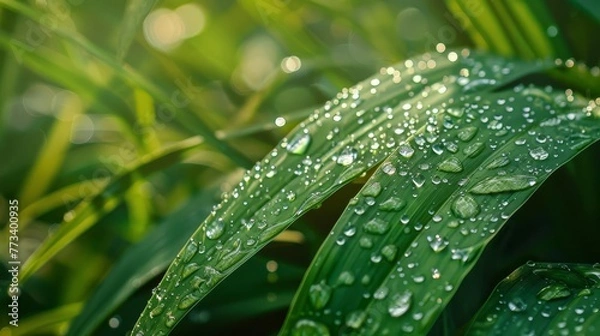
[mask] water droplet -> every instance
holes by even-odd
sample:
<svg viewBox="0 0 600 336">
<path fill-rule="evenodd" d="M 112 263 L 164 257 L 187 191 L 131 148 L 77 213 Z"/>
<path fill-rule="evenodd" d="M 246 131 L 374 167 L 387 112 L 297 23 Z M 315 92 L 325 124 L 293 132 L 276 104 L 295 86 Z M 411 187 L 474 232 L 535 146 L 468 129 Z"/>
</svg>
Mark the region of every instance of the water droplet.
<svg viewBox="0 0 600 336">
<path fill-rule="evenodd" d="M 469 190 L 471 193 L 478 194 L 489 194 L 513 191 L 517 191 L 527 189 L 535 185 L 536 181 L 535 177 L 526 175 L 509 175 L 507 176 L 495 176 L 487 178 L 479 182 Z"/>
<path fill-rule="evenodd" d="M 449 243 L 450 242 L 445 239 L 439 235 L 434 235 L 436 236 L 427 236 L 427 239 L 432 250 L 437 253 L 442 251 L 443 250 L 447 247 Z"/>
<path fill-rule="evenodd" d="M 418 188 L 421 188 L 424 184 L 426 180 L 426 178 L 421 174 L 420 173 L 416 173 L 412 179 L 413 184 Z"/>
<path fill-rule="evenodd" d="M 293 191 L 289 191 L 286 196 L 287 200 L 291 202 L 295 200 L 296 199 L 296 195 Z"/>
<path fill-rule="evenodd" d="M 348 286 L 353 284 L 355 280 L 355 277 L 351 272 L 347 271 L 343 271 L 339 276 L 337 280 L 337 284 L 340 285 L 346 285 Z"/>
<path fill-rule="evenodd" d="M 386 174 L 391 176 L 391 175 L 395 174 L 396 170 L 396 169 L 393 164 L 389 162 L 385 162 L 382 166 L 382 171 Z"/>
<path fill-rule="evenodd" d="M 437 169 L 441 171 L 452 173 L 457 173 L 462 171 L 463 167 L 461 162 L 458 158 L 454 156 L 451 156 L 445 160 L 438 165 Z"/>
<path fill-rule="evenodd" d="M 529 153 L 531 157 L 535 160 L 540 161 L 542 161 L 548 158 L 549 154 L 541 147 L 537 147 L 535 148 L 530 150 Z"/>
<path fill-rule="evenodd" d="M 390 197 L 390 198 L 379 204 L 379 210 L 386 211 L 398 211 L 404 208 L 406 204 L 406 202 L 405 201 L 395 197 Z"/>
<path fill-rule="evenodd" d="M 195 293 L 191 293 L 183 297 L 180 301 L 178 305 L 178 308 L 182 310 L 186 310 L 188 309 L 197 303 L 200 299 L 200 298 L 199 294 Z"/>
<path fill-rule="evenodd" d="M 446 109 L 446 112 L 452 116 L 459 118 L 463 116 L 464 112 L 464 110 L 460 108 L 450 107 Z"/>
<path fill-rule="evenodd" d="M 365 232 L 371 233 L 374 234 L 383 234 L 387 232 L 389 228 L 389 223 L 380 219 L 376 218 L 372 219 L 368 222 L 364 224 L 364 228 Z"/>
<path fill-rule="evenodd" d="M 358 155 L 358 154 L 357 150 L 351 147 L 345 147 L 337 158 L 336 162 L 341 165 L 344 166 L 348 166 L 352 164 L 356 159 Z"/>
<path fill-rule="evenodd" d="M 206 234 L 207 238 L 214 240 L 217 239 L 222 236 L 225 226 L 222 218 L 218 218 L 218 219 L 212 221 L 206 225 Z"/>
<path fill-rule="evenodd" d="M 345 325 L 351 328 L 356 329 L 360 328 L 365 321 L 367 317 L 367 315 L 365 311 L 361 310 L 357 310 L 352 312 L 347 315 Z"/>
<path fill-rule="evenodd" d="M 309 297 L 312 304 L 315 309 L 322 309 L 326 305 L 330 298 L 332 292 L 332 288 L 323 281 L 319 283 L 312 285 L 309 290 Z"/>
<path fill-rule="evenodd" d="M 407 291 L 402 294 L 398 294 L 393 297 L 392 301 L 388 307 L 388 313 L 393 317 L 399 317 L 405 314 L 409 309 L 411 305 L 412 297 L 412 292 Z"/>
<path fill-rule="evenodd" d="M 188 264 L 183 268 L 181 276 L 184 279 L 188 277 L 199 269 L 200 269 L 200 265 L 199 265 L 196 263 L 191 263 L 189 264 Z"/>
<path fill-rule="evenodd" d="M 470 141 L 476 134 L 478 130 L 478 128 L 476 127 L 470 126 L 462 129 L 458 131 L 457 136 L 461 141 L 466 142 Z"/>
<path fill-rule="evenodd" d="M 414 150 L 408 143 L 403 143 L 399 146 L 398 150 L 399 154 L 405 158 L 409 159 L 410 158 L 412 157 L 415 151 Z"/>
<path fill-rule="evenodd" d="M 500 156 L 491 161 L 486 167 L 486 168 L 490 170 L 503 167 L 509 164 L 510 163 L 510 159 L 506 156 L 502 155 L 504 156 Z"/>
<path fill-rule="evenodd" d="M 555 283 L 557 284 L 552 284 L 545 287 L 540 290 L 537 294 L 537 298 L 541 300 L 548 301 L 565 298 L 571 295 L 571 292 L 568 287 L 562 284 Z"/>
<path fill-rule="evenodd" d="M 198 250 L 198 245 L 195 241 L 191 240 L 185 247 L 182 257 L 182 261 L 185 263 L 189 262 L 197 252 Z"/>
<path fill-rule="evenodd" d="M 163 311 L 165 307 L 165 304 L 163 303 L 159 303 L 155 308 L 151 310 L 149 314 L 151 319 L 161 314 Z"/>
<path fill-rule="evenodd" d="M 381 287 L 377 289 L 373 295 L 374 298 L 378 300 L 382 300 L 386 298 L 389 292 L 389 288 L 387 287 Z"/>
<path fill-rule="evenodd" d="M 390 245 L 387 245 L 382 248 L 381 253 L 387 260 L 391 262 L 394 261 L 395 258 L 397 253 L 398 248 L 394 245 Z"/>
<path fill-rule="evenodd" d="M 299 133 L 290 140 L 286 147 L 286 149 L 289 153 L 297 155 L 303 155 L 307 150 L 311 142 L 311 135 L 304 133 Z"/>
<path fill-rule="evenodd" d="M 369 196 L 374 197 L 378 196 L 382 189 L 381 184 L 378 182 L 374 182 L 369 184 L 362 190 L 362 194 L 365 196 Z"/>
<path fill-rule="evenodd" d="M 457 153 L 458 151 L 458 146 L 457 144 L 453 142 L 448 141 L 444 143 L 445 148 L 450 152 L 453 153 Z"/>
<path fill-rule="evenodd" d="M 323 324 L 306 319 L 302 319 L 295 324 L 291 334 L 291 336 L 330 336 L 328 328 Z"/>
<path fill-rule="evenodd" d="M 516 312 L 522 312 L 527 309 L 527 305 L 522 299 L 518 298 L 516 298 L 514 299 L 509 301 L 508 303 L 508 307 L 511 311 Z"/>
<path fill-rule="evenodd" d="M 477 215 L 480 211 L 479 204 L 471 196 L 467 195 L 462 195 L 457 197 L 453 203 L 451 208 L 453 213 L 460 218 L 465 219 L 469 219 Z"/>
<path fill-rule="evenodd" d="M 481 153 L 484 148 L 484 147 L 483 143 L 479 142 L 474 142 L 476 143 L 471 144 L 463 150 L 463 153 L 469 157 L 475 157 Z"/>
</svg>

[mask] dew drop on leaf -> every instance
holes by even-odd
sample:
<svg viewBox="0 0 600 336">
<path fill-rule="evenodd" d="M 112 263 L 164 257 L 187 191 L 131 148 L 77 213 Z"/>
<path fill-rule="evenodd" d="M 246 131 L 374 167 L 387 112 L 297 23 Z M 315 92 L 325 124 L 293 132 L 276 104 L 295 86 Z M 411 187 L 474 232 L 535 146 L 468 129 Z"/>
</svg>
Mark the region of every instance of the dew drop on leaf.
<svg viewBox="0 0 600 336">
<path fill-rule="evenodd" d="M 516 298 L 511 300 L 507 303 L 509 309 L 514 312 L 522 312 L 526 310 L 527 309 L 527 305 L 523 300 L 519 298 Z"/>
<path fill-rule="evenodd" d="M 374 218 L 363 225 L 365 232 L 371 233 L 374 234 L 382 234 L 386 233 L 389 229 L 389 223 L 386 221 L 376 218 Z"/>
<path fill-rule="evenodd" d="M 356 159 L 358 155 L 358 154 L 357 150 L 351 147 L 345 147 L 337 158 L 336 162 L 341 165 L 344 166 L 348 166 L 352 164 Z"/>
<path fill-rule="evenodd" d="M 446 112 L 452 116 L 459 118 L 463 116 L 464 112 L 464 110 L 460 108 L 451 107 L 446 109 Z"/>
<path fill-rule="evenodd" d="M 479 213 L 480 209 L 479 204 L 475 200 L 475 199 L 468 195 L 462 195 L 457 197 L 452 204 L 451 208 L 453 213 L 458 217 L 464 219 L 469 219 L 475 216 Z"/>
<path fill-rule="evenodd" d="M 191 240 L 185 247 L 182 258 L 182 261 L 185 263 L 189 262 L 197 252 L 198 250 L 198 245 L 195 241 Z"/>
<path fill-rule="evenodd" d="M 398 250 L 396 246 L 391 244 L 389 245 L 387 245 L 382 248 L 381 253 L 385 259 L 391 262 L 394 261 L 395 258 Z"/>
<path fill-rule="evenodd" d="M 304 154 L 307 150 L 311 142 L 311 135 L 304 133 L 298 134 L 290 140 L 285 149 L 291 154 L 300 155 Z"/>
<path fill-rule="evenodd" d="M 192 263 L 185 265 L 185 267 L 183 268 L 181 276 L 184 279 L 188 277 L 199 269 L 200 269 L 200 265 L 199 265 L 196 263 Z"/>
<path fill-rule="evenodd" d="M 309 297 L 312 304 L 315 309 L 322 309 L 328 302 L 331 296 L 332 288 L 323 281 L 319 283 L 312 285 L 309 290 Z"/>
<path fill-rule="evenodd" d="M 347 315 L 345 324 L 349 327 L 355 329 L 356 329 L 360 328 L 365 321 L 367 317 L 366 311 L 362 310 L 358 310 L 352 312 Z"/>
<path fill-rule="evenodd" d="M 438 165 L 437 169 L 444 172 L 455 173 L 462 172 L 463 168 L 461 161 L 455 156 L 451 156 L 445 160 Z"/>
<path fill-rule="evenodd" d="M 340 274 L 337 280 L 337 284 L 340 285 L 346 285 L 348 286 L 353 284 L 355 280 L 355 276 L 350 272 L 349 271 L 345 271 L 341 273 Z"/>
<path fill-rule="evenodd" d="M 540 161 L 542 161 L 548 158 L 549 154 L 541 147 L 537 147 L 535 148 L 530 150 L 529 153 L 531 157 L 535 160 Z"/>
<path fill-rule="evenodd" d="M 469 191 L 474 194 L 491 194 L 504 192 L 524 190 L 533 186 L 536 184 L 536 177 L 525 175 L 510 175 L 506 176 L 495 176 L 484 179 L 475 184 Z"/>
<path fill-rule="evenodd" d="M 414 175 L 414 176 L 412 179 L 413 184 L 418 188 L 421 188 L 424 184 L 426 180 L 426 179 L 422 174 L 418 173 Z"/>
<path fill-rule="evenodd" d="M 404 200 L 394 197 L 390 197 L 390 198 L 379 204 L 379 210 L 386 211 L 399 211 L 405 207 L 406 203 Z"/>
<path fill-rule="evenodd" d="M 442 251 L 443 250 L 448 246 L 449 242 L 445 239 L 439 235 L 434 235 L 436 236 L 427 236 L 427 239 L 432 250 L 437 253 Z"/>
<path fill-rule="evenodd" d="M 218 218 L 218 219 L 212 221 L 207 224 L 206 229 L 206 234 L 207 238 L 214 240 L 217 239 L 222 236 L 225 226 L 222 218 Z"/>
<path fill-rule="evenodd" d="M 310 320 L 306 319 L 302 319 L 295 324 L 291 334 L 291 336 L 329 336 L 330 334 L 328 328 L 324 325 L 320 323 Z"/>
<path fill-rule="evenodd" d="M 398 151 L 401 156 L 408 159 L 412 157 L 415 151 L 414 150 L 408 143 L 403 143 L 398 147 Z"/>
<path fill-rule="evenodd" d="M 412 299 L 412 292 L 408 291 L 403 293 L 395 295 L 392 300 L 388 307 L 388 312 L 391 317 L 399 317 L 405 314 L 409 309 L 411 305 Z"/>
<path fill-rule="evenodd" d="M 478 128 L 473 126 L 469 126 L 462 129 L 457 133 L 457 137 L 462 141 L 467 142 L 471 140 L 476 134 L 478 130 Z"/>
<path fill-rule="evenodd" d="M 480 154 L 484 148 L 484 147 L 483 143 L 479 142 L 475 142 L 463 149 L 463 153 L 469 157 L 473 158 Z"/>
<path fill-rule="evenodd" d="M 362 194 L 365 196 L 369 196 L 374 197 L 378 196 L 381 191 L 382 188 L 380 183 L 378 182 L 374 182 L 369 184 L 363 189 Z"/>
<path fill-rule="evenodd" d="M 178 308 L 182 310 L 186 310 L 193 306 L 195 304 L 200 300 L 200 298 L 199 294 L 195 293 L 191 293 L 183 297 L 180 301 L 178 305 Z"/>
<path fill-rule="evenodd" d="M 155 308 L 150 311 L 150 318 L 153 318 L 161 314 L 163 311 L 165 307 L 165 304 L 163 303 L 159 303 Z"/>
<path fill-rule="evenodd" d="M 548 301 L 565 298 L 571 295 L 571 292 L 568 287 L 562 284 L 556 283 L 547 286 L 541 289 L 537 294 L 537 298 L 541 300 Z"/>
<path fill-rule="evenodd" d="M 486 167 L 486 168 L 490 170 L 498 168 L 504 167 L 510 163 L 510 159 L 506 156 L 499 156 L 490 162 Z"/>
</svg>

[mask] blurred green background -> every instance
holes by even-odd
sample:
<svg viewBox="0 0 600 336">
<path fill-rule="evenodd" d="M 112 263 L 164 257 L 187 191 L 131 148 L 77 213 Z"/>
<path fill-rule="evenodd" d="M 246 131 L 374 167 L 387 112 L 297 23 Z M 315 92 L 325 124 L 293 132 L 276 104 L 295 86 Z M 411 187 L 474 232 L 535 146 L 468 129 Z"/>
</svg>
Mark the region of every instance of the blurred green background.
<svg viewBox="0 0 600 336">
<path fill-rule="evenodd" d="M 164 235 L 155 239 L 176 251 L 226 190 L 239 180 L 242 171 L 264 156 L 295 124 L 344 87 L 349 86 L 388 65 L 428 51 L 467 46 L 524 58 L 560 57 L 563 62 L 578 62 L 574 70 L 593 74 L 573 83 L 556 73 L 550 84 L 572 87 L 590 96 L 599 95 L 600 46 L 595 35 L 600 30 L 600 6 L 594 0 L 528 1 L 356 1 L 294 0 L 116 1 L 56 0 L 16 1 L 0 0 L 0 219 L 3 241 L 8 241 L 7 218 L 8 199 L 18 199 L 20 212 L 19 251 L 24 262 L 41 243 L 76 216 L 74 209 L 82 199 L 89 204 L 88 229 L 74 240 L 61 245 L 61 251 L 21 284 L 21 327 L 0 329 L 0 335 L 62 335 L 124 253 L 162 224 Z M 596 241 L 600 234 L 600 145 L 595 145 L 553 176 L 499 234 L 454 299 L 432 334 L 460 332 L 499 279 L 527 260 L 598 262 L 600 251 Z M 260 335 L 276 333 L 305 269 L 349 198 L 360 188 L 357 183 L 346 188 L 300 220 L 200 304 L 176 330 L 176 334 L 230 335 L 242 333 Z M 157 264 L 150 278 L 128 286 L 133 291 L 128 300 L 103 319 L 95 333 L 101 335 L 124 334 L 135 322 L 165 266 Z M 170 147 L 199 134 L 204 140 L 175 155 L 166 155 Z M 150 157 L 161 158 L 144 169 L 138 165 Z M 9 285 L 2 269 L 1 289 Z M 7 267 L 7 251 L 2 250 L 3 268 Z M 5 327 L 7 315 L 0 318 Z"/>
</svg>

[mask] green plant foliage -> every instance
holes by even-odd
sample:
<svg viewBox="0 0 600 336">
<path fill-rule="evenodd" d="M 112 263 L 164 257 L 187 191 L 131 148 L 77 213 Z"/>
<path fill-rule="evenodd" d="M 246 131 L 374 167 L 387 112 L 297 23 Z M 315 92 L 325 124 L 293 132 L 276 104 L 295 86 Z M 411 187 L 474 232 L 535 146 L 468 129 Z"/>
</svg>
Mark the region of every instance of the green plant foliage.
<svg viewBox="0 0 600 336">
<path fill-rule="evenodd" d="M 525 202 L 550 173 L 600 136 L 600 129 L 597 118 L 586 116 L 586 104 L 568 104 L 564 93 L 516 86 L 513 90 L 462 97 L 455 102 L 447 105 L 382 164 L 346 209 L 309 270 L 281 334 L 297 334 L 299 330 L 328 329 L 333 335 L 343 330 L 367 335 L 413 333 L 426 334 L 487 244 L 511 215 Z M 337 312 L 329 315 L 322 313 L 324 309 Z"/>
<path fill-rule="evenodd" d="M 106 278 L 87 302 L 82 311 L 72 323 L 69 329 L 68 335 L 90 335 L 97 326 L 103 321 L 136 290 L 165 269 L 175 257 L 181 245 L 185 243 L 186 237 L 192 234 L 195 228 L 194 219 L 205 217 L 209 211 L 209 205 L 214 199 L 207 194 L 199 195 L 190 199 L 187 204 L 167 218 L 163 223 L 141 241 L 124 254 Z M 205 205 L 199 207 L 198 204 Z"/>
<path fill-rule="evenodd" d="M 165 168 L 181 160 L 184 154 L 202 143 L 201 137 L 194 137 L 183 141 L 168 148 L 144 157 L 129 169 L 108 182 L 102 190 L 86 199 L 70 212 L 65 215 L 64 222 L 59 229 L 37 248 L 23 267 L 20 280 L 25 281 L 37 270 L 72 241 L 95 224 L 104 216 L 114 210 L 123 199 L 125 193 L 135 181 L 134 175 L 146 176 L 152 173 Z"/>
<path fill-rule="evenodd" d="M 367 293 L 383 284 L 386 274 L 393 279 L 399 276 L 381 266 L 379 276 L 368 266 L 372 259 L 388 255 L 389 262 L 395 260 L 397 252 L 405 253 L 415 235 L 420 240 L 430 239 L 419 245 L 418 259 L 442 257 L 436 254 L 449 244 L 448 238 L 457 231 L 442 225 L 438 232 L 417 235 L 435 214 L 452 223 L 479 218 L 499 225 L 525 201 L 538 184 L 554 169 L 597 138 L 598 127 L 586 103 L 567 104 L 575 98 L 536 88 L 517 87 L 512 91 L 490 92 L 496 87 L 549 65 L 542 63 L 507 62 L 494 56 L 463 51 L 432 55 L 428 54 L 395 67 L 382 69 L 382 73 L 344 91 L 311 116 L 252 169 L 197 230 L 172 264 L 134 329 L 134 334 L 160 330 L 167 332 L 175 326 L 182 316 L 245 260 L 309 209 L 317 205 L 333 192 L 378 163 L 393 151 L 393 155 L 380 169 L 394 169 L 391 177 L 382 171 L 382 180 L 367 184 L 362 193 L 374 204 L 383 187 L 389 189 L 380 200 L 383 210 L 372 209 L 372 213 L 355 220 L 342 216 L 335 240 L 332 236 L 321 251 L 328 261 L 316 260 L 323 273 L 330 273 L 334 264 L 345 268 L 333 273 L 340 276 L 357 267 L 356 260 L 362 260 L 365 265 L 361 275 L 374 277 L 374 282 L 366 281 Z M 411 301 L 427 297 L 407 288 L 401 290 L 401 283 L 388 289 L 395 293 L 383 301 L 373 301 L 374 306 L 391 305 L 397 301 L 406 308 L 403 312 L 387 314 L 389 322 L 379 321 L 382 317 L 371 318 L 375 326 L 363 326 L 373 333 L 381 327 L 387 330 L 409 307 Z M 470 268 L 459 264 L 475 259 L 489 236 L 485 236 L 455 242 L 459 261 L 449 273 L 449 286 L 455 286 Z M 299 300 L 307 300 L 309 288 L 315 288 L 317 299 L 312 300 L 313 310 L 322 310 L 328 302 L 335 279 L 312 279 L 310 272 Z M 434 300 L 420 302 L 419 306 L 430 304 L 421 314 L 426 315 L 419 327 L 408 325 L 412 329 L 425 331 L 432 325 L 443 304 Z M 369 302 L 351 305 L 348 300 L 360 300 L 361 296 L 338 294 L 343 300 L 332 309 L 353 309 L 364 320 L 371 311 L 363 311 Z M 338 253 L 333 247 L 339 245 L 345 231 L 360 230 L 367 236 L 354 239 L 348 244 L 351 254 L 341 248 Z M 539 162 L 539 169 L 520 171 L 528 166 L 513 165 L 500 172 L 480 168 L 506 166 L 510 161 Z M 557 135 L 568 150 L 554 148 L 556 161 L 547 159 L 551 149 L 541 145 Z M 425 269 L 442 269 L 442 260 L 411 271 L 411 276 L 425 277 Z M 434 177 L 440 181 L 446 176 L 447 191 L 428 183 L 431 189 L 419 189 Z M 416 222 L 412 234 L 404 235 L 406 227 L 400 225 L 403 216 Z M 361 215 L 370 204 L 361 204 L 346 212 L 347 216 Z M 295 325 L 298 333 L 310 329 L 307 320 L 301 320 Z M 372 251 L 366 240 L 374 239 L 370 235 L 384 237 Z M 407 212 L 401 212 L 409 199 L 419 195 L 424 200 L 412 203 Z M 561 125 L 568 115 L 583 124 Z M 396 168 L 399 160 L 413 157 L 411 164 Z M 513 158 L 506 158 L 507 153 L 517 148 L 523 151 Z M 506 192 L 530 189 L 512 198 Z M 310 321 L 316 330 L 327 330 L 324 325 Z M 500 194 L 493 199 L 470 194 Z M 412 267 L 403 264 L 402 269 L 415 268 L 415 261 L 407 257 Z M 360 328 L 363 322 L 349 322 L 355 328 Z M 261 204 L 250 202 L 253 198 L 266 200 Z M 449 291 L 440 286 L 439 291 L 449 296 Z M 416 286 L 426 292 L 432 287 Z M 491 227 L 490 237 L 499 227 Z M 302 301 L 294 307 L 307 307 Z M 428 245 L 440 246 L 432 251 Z"/>
<path fill-rule="evenodd" d="M 18 282 L 19 327 L 14 329 L 11 315 L 0 316 L 0 335 L 241 335 L 433 335 L 551 333 L 596 334 L 596 266 L 540 264 L 539 259 L 562 263 L 596 263 L 600 216 L 599 134 L 600 120 L 600 46 L 590 33 L 600 30 L 598 4 L 587 0 L 528 1 L 416 0 L 395 1 L 165 0 L 57 0 L 35 1 L 0 0 L 0 241 L 18 242 L 18 251 L 0 251 L 0 291 L 6 293 Z M 495 292 L 487 305 L 482 305 L 495 285 L 528 259 L 536 262 L 517 271 L 526 276 L 507 282 L 518 291 Z M 16 297 L 1 295 L 0 304 L 9 305 Z M 19 260 L 18 275 L 13 277 L 14 260 Z M 545 329 L 522 329 L 532 323 Z"/>
<path fill-rule="evenodd" d="M 534 263 L 529 262 L 516 270 L 500 283 L 476 316 L 466 334 L 471 335 L 565 334 L 583 334 L 592 335 L 600 332 L 600 285 L 600 265 Z"/>
</svg>

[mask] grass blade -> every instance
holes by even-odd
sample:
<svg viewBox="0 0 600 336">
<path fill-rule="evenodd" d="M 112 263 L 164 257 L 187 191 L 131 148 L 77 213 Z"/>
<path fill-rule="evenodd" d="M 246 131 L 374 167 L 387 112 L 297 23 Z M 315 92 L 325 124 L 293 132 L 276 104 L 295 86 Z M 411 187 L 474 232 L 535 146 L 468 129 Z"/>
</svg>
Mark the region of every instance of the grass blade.
<svg viewBox="0 0 600 336">
<path fill-rule="evenodd" d="M 124 59 L 130 47 L 141 24 L 146 16 L 159 1 L 160 0 L 128 0 L 124 18 L 121 24 L 118 42 L 117 57 L 120 61 Z"/>
<path fill-rule="evenodd" d="M 183 155 L 190 150 L 195 148 L 203 142 L 199 136 L 184 140 L 157 153 L 143 157 L 131 167 L 115 177 L 100 190 L 81 203 L 73 210 L 65 215 L 65 220 L 56 232 L 45 240 L 28 259 L 23 266 L 20 279 L 24 282 L 36 271 L 67 245 L 92 226 L 100 219 L 115 208 L 123 199 L 123 194 L 136 180 L 134 175 L 145 176 L 165 168 L 180 161 Z"/>
<path fill-rule="evenodd" d="M 600 264 L 591 265 L 536 263 L 531 262 L 520 267 L 499 284 L 473 321 L 466 335 L 554 335 L 570 334 L 577 335 L 582 334 L 591 335 L 600 333 Z"/>
<path fill-rule="evenodd" d="M 425 125 L 382 164 L 346 209 L 314 260 L 296 297 L 281 335 L 319 332 L 327 334 L 350 333 L 373 335 L 412 333 L 419 335 L 427 333 L 485 247 L 506 221 L 532 194 L 549 175 L 583 149 L 600 138 L 600 110 L 592 103 L 546 88 L 516 86 L 512 90 L 464 96 L 433 113 L 435 107 L 429 107 L 431 117 Z M 337 314 L 324 314 L 326 310 Z"/>
<path fill-rule="evenodd" d="M 548 67 L 548 63 L 524 63 L 507 60 L 486 54 L 469 55 L 467 49 L 459 52 L 451 51 L 446 54 L 426 54 L 422 57 L 407 61 L 395 68 L 383 68 L 380 74 L 340 93 L 337 97 L 315 112 L 260 162 L 247 172 L 242 181 L 200 226 L 172 264 L 137 324 L 133 334 L 152 332 L 169 332 L 187 312 L 225 277 L 308 210 L 317 206 L 331 194 L 387 157 L 400 142 L 415 133 L 430 117 L 423 109 L 457 99 L 469 92 L 486 92 L 531 72 Z M 491 78 L 480 78 L 479 73 L 490 74 Z"/>
<path fill-rule="evenodd" d="M 208 193 L 203 193 L 191 198 L 183 207 L 172 214 L 158 227 L 141 241 L 129 249 L 114 266 L 110 273 L 99 286 L 76 319 L 72 323 L 67 335 L 89 335 L 93 333 L 94 329 L 136 290 L 145 284 L 151 279 L 162 272 L 175 257 L 180 247 L 195 230 L 194 219 L 206 217 L 210 210 L 209 205 L 215 199 Z"/>
</svg>

